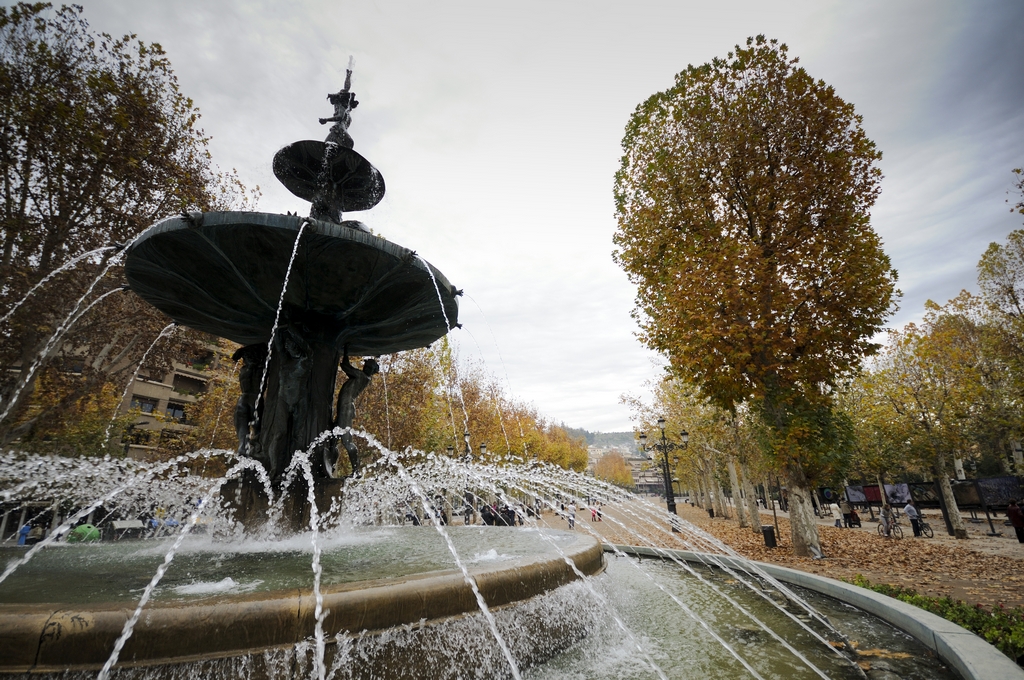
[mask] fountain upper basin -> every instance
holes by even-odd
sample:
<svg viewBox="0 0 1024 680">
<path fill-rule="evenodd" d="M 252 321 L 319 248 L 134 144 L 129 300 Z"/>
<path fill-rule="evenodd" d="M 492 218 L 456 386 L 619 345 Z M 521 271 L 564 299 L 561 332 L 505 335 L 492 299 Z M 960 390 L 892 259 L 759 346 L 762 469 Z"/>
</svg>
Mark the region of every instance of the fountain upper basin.
<svg viewBox="0 0 1024 680">
<path fill-rule="evenodd" d="M 304 217 L 252 212 L 208 212 L 166 219 L 153 225 L 130 245 L 124 271 L 132 290 L 179 323 L 246 345 L 268 342 L 295 240 L 305 224 L 283 301 L 290 317 L 310 327 L 324 341 L 357 356 L 386 354 L 426 346 L 446 334 L 458 321 L 457 291 L 441 273 L 418 257 L 415 252 L 369 233 L 361 223 L 350 221 L 339 224 Z"/>
</svg>

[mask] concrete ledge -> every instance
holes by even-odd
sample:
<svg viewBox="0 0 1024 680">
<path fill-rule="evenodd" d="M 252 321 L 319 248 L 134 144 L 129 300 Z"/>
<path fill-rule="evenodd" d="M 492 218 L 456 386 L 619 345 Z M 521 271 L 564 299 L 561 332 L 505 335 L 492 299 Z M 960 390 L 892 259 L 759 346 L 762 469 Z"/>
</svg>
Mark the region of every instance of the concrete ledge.
<svg viewBox="0 0 1024 680">
<path fill-rule="evenodd" d="M 637 546 L 605 545 L 606 552 L 618 551 L 637 556 L 666 559 L 669 554 L 680 560 L 696 563 L 710 563 L 711 558 L 732 568 L 749 572 L 752 565 L 780 581 L 802 587 L 850 604 L 879 618 L 906 632 L 930 649 L 965 680 L 1024 680 L 1024 670 L 988 642 L 960 626 L 917 607 L 875 592 L 836 580 L 776 565 L 723 556 L 710 556 L 702 553 Z"/>
<path fill-rule="evenodd" d="M 121 654 L 118 667 L 177 664 L 190 661 L 233 657 L 290 647 L 313 636 L 315 600 L 307 589 L 216 598 L 199 604 L 159 604 L 145 608 Z M 85 607 L 63 607 L 59 605 L 0 605 L 0 673 L 54 673 L 66 670 L 97 670 L 105 663 L 135 604 Z M 324 588 L 325 634 L 375 632 L 404 625 L 448 619 L 478 611 L 476 599 L 458 570 L 449 570 L 407 577 L 360 582 Z M 496 608 L 532 598 L 578 579 L 562 556 L 521 559 L 495 567 L 470 569 L 488 606 Z M 586 576 L 599 573 L 605 568 L 602 547 L 595 539 L 580 536 L 563 551 Z"/>
</svg>

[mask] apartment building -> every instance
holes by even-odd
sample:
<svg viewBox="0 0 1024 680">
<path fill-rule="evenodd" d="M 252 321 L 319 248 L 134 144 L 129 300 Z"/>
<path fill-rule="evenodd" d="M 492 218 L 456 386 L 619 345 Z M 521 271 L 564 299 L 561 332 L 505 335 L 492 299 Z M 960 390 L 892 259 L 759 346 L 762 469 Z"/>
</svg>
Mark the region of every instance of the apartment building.
<svg viewBox="0 0 1024 680">
<path fill-rule="evenodd" d="M 225 359 L 220 348 L 211 345 L 209 352 L 188 363 L 174 363 L 171 371 L 161 372 L 146 368 L 141 369 L 129 388 L 120 408 L 120 414 L 126 414 L 134 409 L 138 409 L 138 417 L 128 427 L 122 439 L 126 455 L 134 459 L 146 460 L 154 458 L 161 440 L 186 432 L 193 427 L 190 417 L 190 408 L 206 390 L 215 371 Z"/>
</svg>

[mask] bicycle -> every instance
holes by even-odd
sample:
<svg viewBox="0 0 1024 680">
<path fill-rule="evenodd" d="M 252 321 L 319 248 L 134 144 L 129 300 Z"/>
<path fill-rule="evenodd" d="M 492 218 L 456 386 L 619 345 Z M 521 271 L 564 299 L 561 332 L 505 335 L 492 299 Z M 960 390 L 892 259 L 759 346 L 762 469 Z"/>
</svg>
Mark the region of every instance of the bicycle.
<svg viewBox="0 0 1024 680">
<path fill-rule="evenodd" d="M 894 514 L 889 523 L 889 538 L 894 538 L 898 540 L 903 539 L 903 532 L 897 519 Z M 884 522 L 880 521 L 877 526 L 877 530 L 880 536 L 886 537 Z"/>
<path fill-rule="evenodd" d="M 927 522 L 922 515 L 918 519 L 920 535 L 929 538 L 934 538 L 934 532 L 931 526 Z"/>
</svg>

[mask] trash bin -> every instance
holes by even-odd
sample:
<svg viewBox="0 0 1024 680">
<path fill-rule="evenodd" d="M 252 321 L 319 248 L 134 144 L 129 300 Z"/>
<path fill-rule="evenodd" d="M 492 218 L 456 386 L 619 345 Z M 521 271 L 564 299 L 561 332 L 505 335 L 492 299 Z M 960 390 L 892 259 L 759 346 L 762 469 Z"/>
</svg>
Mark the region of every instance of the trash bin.
<svg viewBox="0 0 1024 680">
<path fill-rule="evenodd" d="M 709 515 L 709 517 L 713 519 L 715 515 L 714 514 L 714 509 L 712 508 L 708 508 L 707 511 Z"/>
<path fill-rule="evenodd" d="M 776 537 L 773 525 L 761 525 L 765 546 L 771 548 L 777 547 Z"/>
</svg>

